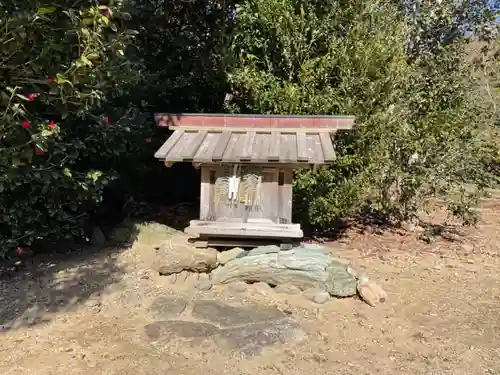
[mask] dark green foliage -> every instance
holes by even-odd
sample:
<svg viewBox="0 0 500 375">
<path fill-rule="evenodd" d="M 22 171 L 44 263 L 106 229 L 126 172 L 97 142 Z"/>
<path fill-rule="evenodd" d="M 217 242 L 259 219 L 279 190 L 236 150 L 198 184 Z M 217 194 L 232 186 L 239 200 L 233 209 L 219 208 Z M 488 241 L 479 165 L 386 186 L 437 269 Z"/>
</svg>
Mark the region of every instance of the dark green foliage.
<svg viewBox="0 0 500 375">
<path fill-rule="evenodd" d="M 225 60 L 227 55 L 226 48 L 233 19 L 231 1 L 217 1 L 209 0 L 187 1 L 151 0 L 124 1 L 124 9 L 130 17 L 125 26 L 138 31 L 134 45 L 135 57 L 143 63 L 148 73 L 147 80 L 142 88 L 138 88 L 135 93 L 141 97 L 151 111 L 166 112 L 209 112 L 220 111 L 227 88 Z"/>
</svg>

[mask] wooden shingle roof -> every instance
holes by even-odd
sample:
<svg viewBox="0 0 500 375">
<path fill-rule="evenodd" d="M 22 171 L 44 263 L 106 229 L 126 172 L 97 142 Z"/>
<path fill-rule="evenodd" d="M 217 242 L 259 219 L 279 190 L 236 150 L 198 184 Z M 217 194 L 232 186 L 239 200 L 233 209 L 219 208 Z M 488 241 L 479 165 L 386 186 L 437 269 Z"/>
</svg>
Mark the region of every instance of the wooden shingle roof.
<svg viewBox="0 0 500 375">
<path fill-rule="evenodd" d="M 257 164 L 274 163 L 301 164 L 327 164 L 335 161 L 335 153 L 330 134 L 339 129 L 347 129 L 351 127 L 355 118 L 350 117 L 320 116 L 262 116 L 194 115 L 170 115 L 160 114 L 155 117 L 160 126 L 167 126 L 174 129 L 174 132 L 156 153 L 154 157 L 168 162 L 219 163 L 253 163 Z"/>
</svg>

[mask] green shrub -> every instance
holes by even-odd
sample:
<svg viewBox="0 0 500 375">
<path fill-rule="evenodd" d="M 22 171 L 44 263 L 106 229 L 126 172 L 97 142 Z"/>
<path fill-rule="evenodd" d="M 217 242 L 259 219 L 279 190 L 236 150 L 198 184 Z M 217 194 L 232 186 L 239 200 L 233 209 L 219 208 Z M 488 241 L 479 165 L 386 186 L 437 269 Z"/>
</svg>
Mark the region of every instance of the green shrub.
<svg viewBox="0 0 500 375">
<path fill-rule="evenodd" d="M 447 30 L 443 21 L 454 22 L 452 7 L 445 6 L 429 11 L 422 5 L 418 22 L 387 1 L 348 1 L 255 0 L 239 6 L 236 36 L 233 43 L 234 63 L 229 75 L 236 98 L 230 110 L 242 112 L 288 114 L 337 114 L 356 115 L 357 121 L 355 129 L 349 133 L 336 136 L 338 162 L 326 171 L 297 173 L 295 185 L 296 206 L 302 221 L 319 229 L 329 229 L 335 219 L 357 214 L 366 208 L 393 223 L 416 219 L 419 212 L 430 199 L 441 198 L 446 200 L 451 213 L 470 223 L 474 221 L 473 203 L 485 182 L 486 174 L 482 165 L 484 146 L 482 134 L 490 123 L 484 108 L 464 52 L 465 39 L 461 36 L 443 37 L 456 31 L 451 25 Z"/>
</svg>

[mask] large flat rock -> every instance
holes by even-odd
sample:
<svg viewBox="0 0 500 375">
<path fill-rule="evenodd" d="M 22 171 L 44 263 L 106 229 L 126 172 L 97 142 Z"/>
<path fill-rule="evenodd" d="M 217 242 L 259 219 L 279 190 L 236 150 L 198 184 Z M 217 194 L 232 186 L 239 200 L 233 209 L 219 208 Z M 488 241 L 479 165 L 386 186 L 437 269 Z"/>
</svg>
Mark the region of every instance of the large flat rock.
<svg viewBox="0 0 500 375">
<path fill-rule="evenodd" d="M 327 248 L 307 245 L 296 247 L 289 250 L 280 251 L 280 247 L 272 246 L 262 246 L 249 251 L 245 256 L 234 258 L 211 272 L 211 279 L 214 284 L 227 284 L 238 281 L 251 282 L 262 282 L 274 286 L 285 284 L 291 284 L 303 291 L 312 288 L 319 288 L 333 296 L 344 297 L 356 295 L 357 291 L 357 278 L 348 272 L 349 262 L 332 256 Z"/>
<path fill-rule="evenodd" d="M 251 356 L 259 354 L 263 348 L 278 344 L 284 344 L 290 342 L 297 342 L 303 340 L 307 335 L 296 322 L 289 318 L 285 318 L 278 321 L 252 324 L 245 326 L 235 328 L 223 329 L 215 339 L 221 344 L 244 355 Z"/>
<path fill-rule="evenodd" d="M 196 343 L 208 339 L 213 339 L 223 350 L 248 356 L 259 355 L 264 348 L 278 344 L 283 344 L 303 340 L 307 335 L 296 322 L 289 318 L 285 318 L 280 320 L 272 322 L 255 323 L 239 327 L 222 329 L 208 323 L 176 320 L 166 321 L 158 321 L 145 326 L 144 330 L 148 341 L 152 343 L 167 343 L 177 339 L 181 339 Z"/>
<path fill-rule="evenodd" d="M 275 308 L 260 305 L 244 306 L 231 306 L 217 301 L 209 300 L 202 300 L 194 303 L 192 313 L 194 317 L 200 320 L 208 321 L 223 328 L 230 327 L 237 327 L 250 324 L 276 321 L 284 318 L 285 316 L 281 311 Z"/>
</svg>

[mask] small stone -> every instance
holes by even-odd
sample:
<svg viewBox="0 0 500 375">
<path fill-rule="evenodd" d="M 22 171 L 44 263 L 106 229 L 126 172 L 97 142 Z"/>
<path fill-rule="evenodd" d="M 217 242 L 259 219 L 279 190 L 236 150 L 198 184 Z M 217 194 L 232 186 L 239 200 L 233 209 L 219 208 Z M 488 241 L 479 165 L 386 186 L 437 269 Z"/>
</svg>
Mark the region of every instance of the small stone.
<svg viewBox="0 0 500 375">
<path fill-rule="evenodd" d="M 218 252 L 214 249 L 210 248 L 195 248 L 186 244 L 173 244 L 168 241 L 157 249 L 154 264 L 154 268 L 162 275 L 170 275 L 176 273 L 181 273 L 182 271 L 203 272 L 209 272 L 217 266 L 217 256 Z"/>
<path fill-rule="evenodd" d="M 195 288 L 201 291 L 208 291 L 212 289 L 213 288 L 213 284 L 208 280 L 200 281 L 202 280 L 195 282 Z"/>
<path fill-rule="evenodd" d="M 96 246 L 104 246 L 106 242 L 106 239 L 102 231 L 99 227 L 94 227 L 92 233 L 92 235 L 90 241 L 91 245 Z"/>
<path fill-rule="evenodd" d="M 86 358 L 86 354 L 82 353 L 77 353 L 75 357 L 79 360 L 82 360 Z"/>
<path fill-rule="evenodd" d="M 248 286 L 248 284 L 242 281 L 236 281 L 229 284 L 228 285 L 228 289 L 232 292 L 237 293 L 241 293 L 246 291 Z"/>
<path fill-rule="evenodd" d="M 237 247 L 226 251 L 219 252 L 217 258 L 219 264 L 223 265 L 234 259 L 239 258 L 246 255 L 247 251 L 241 248 Z"/>
<path fill-rule="evenodd" d="M 331 299 L 331 297 L 329 293 L 325 291 L 326 292 L 323 292 L 316 294 L 313 300 L 313 302 L 320 304 L 323 304 L 329 302 Z"/>
<path fill-rule="evenodd" d="M 292 284 L 281 284 L 277 286 L 274 289 L 275 292 L 284 294 L 295 295 L 301 293 L 301 290 L 296 286 Z"/>
<path fill-rule="evenodd" d="M 387 299 L 387 295 L 385 291 L 381 287 L 375 283 L 371 281 L 365 282 L 359 282 L 357 289 L 359 294 L 364 301 L 369 305 L 373 307 L 380 303 L 384 303 Z"/>
<path fill-rule="evenodd" d="M 197 280 L 200 281 L 210 281 L 210 275 L 206 273 L 201 273 L 197 274 L 198 276 Z"/>
<path fill-rule="evenodd" d="M 319 288 L 309 288 L 303 292 L 304 297 L 311 301 L 319 304 L 323 304 L 327 302 L 331 299 L 330 294 L 324 290 Z"/>
<path fill-rule="evenodd" d="M 331 261 L 327 268 L 328 276 L 325 285 L 326 290 L 330 295 L 338 297 L 346 297 L 353 296 L 357 294 L 357 286 L 358 282 L 357 278 L 348 272 L 348 267 L 344 264 L 337 262 Z M 363 275 L 357 275 L 360 277 L 366 277 Z"/>
<path fill-rule="evenodd" d="M 177 274 L 173 274 L 169 276 L 169 279 L 170 283 L 175 284 L 177 280 Z"/>
<path fill-rule="evenodd" d="M 199 274 L 199 278 L 197 282 L 196 280 L 195 287 L 195 288 L 201 291 L 206 291 L 211 290 L 213 286 L 212 282 L 211 282 L 208 274 Z"/>
</svg>

